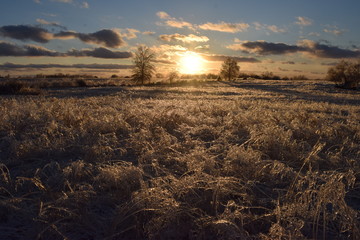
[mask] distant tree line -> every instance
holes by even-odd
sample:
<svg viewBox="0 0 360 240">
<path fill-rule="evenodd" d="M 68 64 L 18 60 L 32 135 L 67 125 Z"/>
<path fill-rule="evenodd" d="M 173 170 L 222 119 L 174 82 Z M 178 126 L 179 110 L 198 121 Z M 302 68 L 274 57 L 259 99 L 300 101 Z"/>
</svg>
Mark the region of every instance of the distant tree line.
<svg viewBox="0 0 360 240">
<path fill-rule="evenodd" d="M 240 73 L 238 77 L 238 78 L 243 79 L 254 79 L 273 80 L 309 80 L 307 79 L 309 78 L 304 75 L 296 75 L 291 77 L 285 76 L 283 77 L 276 75 L 272 72 L 267 71 L 260 74 L 248 73 Z"/>
<path fill-rule="evenodd" d="M 37 79 L 46 78 L 75 78 L 73 79 L 80 78 L 97 78 L 99 77 L 95 75 L 83 74 L 69 74 L 58 73 L 54 74 L 38 74 L 33 77 Z"/>
</svg>

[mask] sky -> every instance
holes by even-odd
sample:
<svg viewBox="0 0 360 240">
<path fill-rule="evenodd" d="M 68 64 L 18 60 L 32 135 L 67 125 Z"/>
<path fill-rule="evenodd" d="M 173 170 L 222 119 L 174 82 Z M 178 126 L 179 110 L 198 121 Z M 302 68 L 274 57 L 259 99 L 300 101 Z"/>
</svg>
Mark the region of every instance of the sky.
<svg viewBox="0 0 360 240">
<path fill-rule="evenodd" d="M 282 76 L 304 75 L 313 78 L 323 78 L 328 68 L 343 59 L 356 59 L 360 57 L 360 13 L 360 1 L 348 0 L 339 1 L 331 0 L 221 0 L 185 0 L 179 1 L 159 0 L 1 0 L 0 7 L 0 75 L 28 75 L 56 73 L 87 74 L 106 76 L 114 74 L 122 76 L 131 74 L 132 57 L 138 46 L 144 45 L 150 48 L 156 55 L 155 64 L 157 72 L 165 74 L 172 71 L 183 73 L 219 73 L 222 63 L 226 57 L 232 57 L 237 60 L 242 72 L 260 74 L 267 71 Z"/>
</svg>

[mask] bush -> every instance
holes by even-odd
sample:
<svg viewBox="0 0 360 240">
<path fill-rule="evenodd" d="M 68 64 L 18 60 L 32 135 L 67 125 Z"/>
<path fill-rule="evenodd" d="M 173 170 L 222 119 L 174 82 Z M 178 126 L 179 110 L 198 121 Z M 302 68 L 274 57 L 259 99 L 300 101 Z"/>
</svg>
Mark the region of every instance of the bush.
<svg viewBox="0 0 360 240">
<path fill-rule="evenodd" d="M 333 82 L 337 83 L 338 86 L 341 87 L 349 89 L 355 89 L 358 87 L 360 80 L 360 61 L 356 62 L 352 62 L 343 60 L 334 66 L 329 68 L 326 79 Z"/>
<path fill-rule="evenodd" d="M 0 93 L 5 94 L 14 94 L 20 92 L 21 89 L 25 87 L 25 84 L 17 81 L 10 81 L 5 83 L 0 86 Z"/>
<path fill-rule="evenodd" d="M 40 89 L 24 82 L 18 81 L 14 81 L 10 80 L 0 84 L 0 94 L 7 95 L 19 94 L 26 95 L 37 95 L 41 94 L 41 90 Z"/>
<path fill-rule="evenodd" d="M 76 81 L 78 86 L 81 87 L 87 87 L 88 86 L 86 81 L 82 79 L 79 79 Z"/>
<path fill-rule="evenodd" d="M 179 78 L 179 75 L 177 71 L 173 71 L 169 73 L 168 76 L 169 82 L 172 83 L 177 79 Z"/>
</svg>

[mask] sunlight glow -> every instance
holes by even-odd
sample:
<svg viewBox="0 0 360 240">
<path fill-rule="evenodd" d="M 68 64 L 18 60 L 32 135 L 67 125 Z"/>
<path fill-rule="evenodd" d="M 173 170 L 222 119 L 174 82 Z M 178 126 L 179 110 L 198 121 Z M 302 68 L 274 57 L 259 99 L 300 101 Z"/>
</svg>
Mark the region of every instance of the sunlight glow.
<svg viewBox="0 0 360 240">
<path fill-rule="evenodd" d="M 181 58 L 179 62 L 180 66 L 179 72 L 183 74 L 198 74 L 204 71 L 203 70 L 204 61 L 202 57 L 198 54 L 193 52 L 186 52 Z"/>
</svg>

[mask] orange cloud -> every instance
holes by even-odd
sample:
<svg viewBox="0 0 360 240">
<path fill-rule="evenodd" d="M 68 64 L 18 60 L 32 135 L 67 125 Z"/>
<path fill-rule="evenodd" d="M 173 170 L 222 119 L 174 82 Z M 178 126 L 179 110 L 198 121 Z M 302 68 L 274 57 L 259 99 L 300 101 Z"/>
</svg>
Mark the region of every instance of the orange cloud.
<svg viewBox="0 0 360 240">
<path fill-rule="evenodd" d="M 214 23 L 208 22 L 204 24 L 198 26 L 200 29 L 207 30 L 223 32 L 227 32 L 232 33 L 241 32 L 246 30 L 249 28 L 249 24 L 245 23 L 231 23 L 223 22 L 223 21 L 219 23 Z"/>
<path fill-rule="evenodd" d="M 181 19 L 177 19 L 172 17 L 167 13 L 162 11 L 158 12 L 156 14 L 160 19 L 165 20 L 165 25 L 176 28 L 184 28 L 186 27 L 190 29 L 194 29 L 194 25 L 189 22 L 187 22 Z"/>
<path fill-rule="evenodd" d="M 307 26 L 312 25 L 313 21 L 310 19 L 306 17 L 302 17 L 301 16 L 297 17 L 297 19 L 299 21 L 295 22 L 295 23 L 302 26 Z"/>
<path fill-rule="evenodd" d="M 271 26 L 267 26 L 267 29 L 275 33 L 282 33 L 286 32 L 286 30 L 278 27 L 275 25 L 269 25 Z"/>
<path fill-rule="evenodd" d="M 170 19 L 171 18 L 170 15 L 165 12 L 161 11 L 160 11 L 155 14 L 161 19 Z"/>
<path fill-rule="evenodd" d="M 175 34 L 167 35 L 160 35 L 159 37 L 161 40 L 169 42 L 174 41 L 181 41 L 186 43 L 193 42 L 205 42 L 209 41 L 209 38 L 205 36 L 197 36 L 193 34 L 187 35 L 183 35 L 176 33 Z"/>
</svg>

